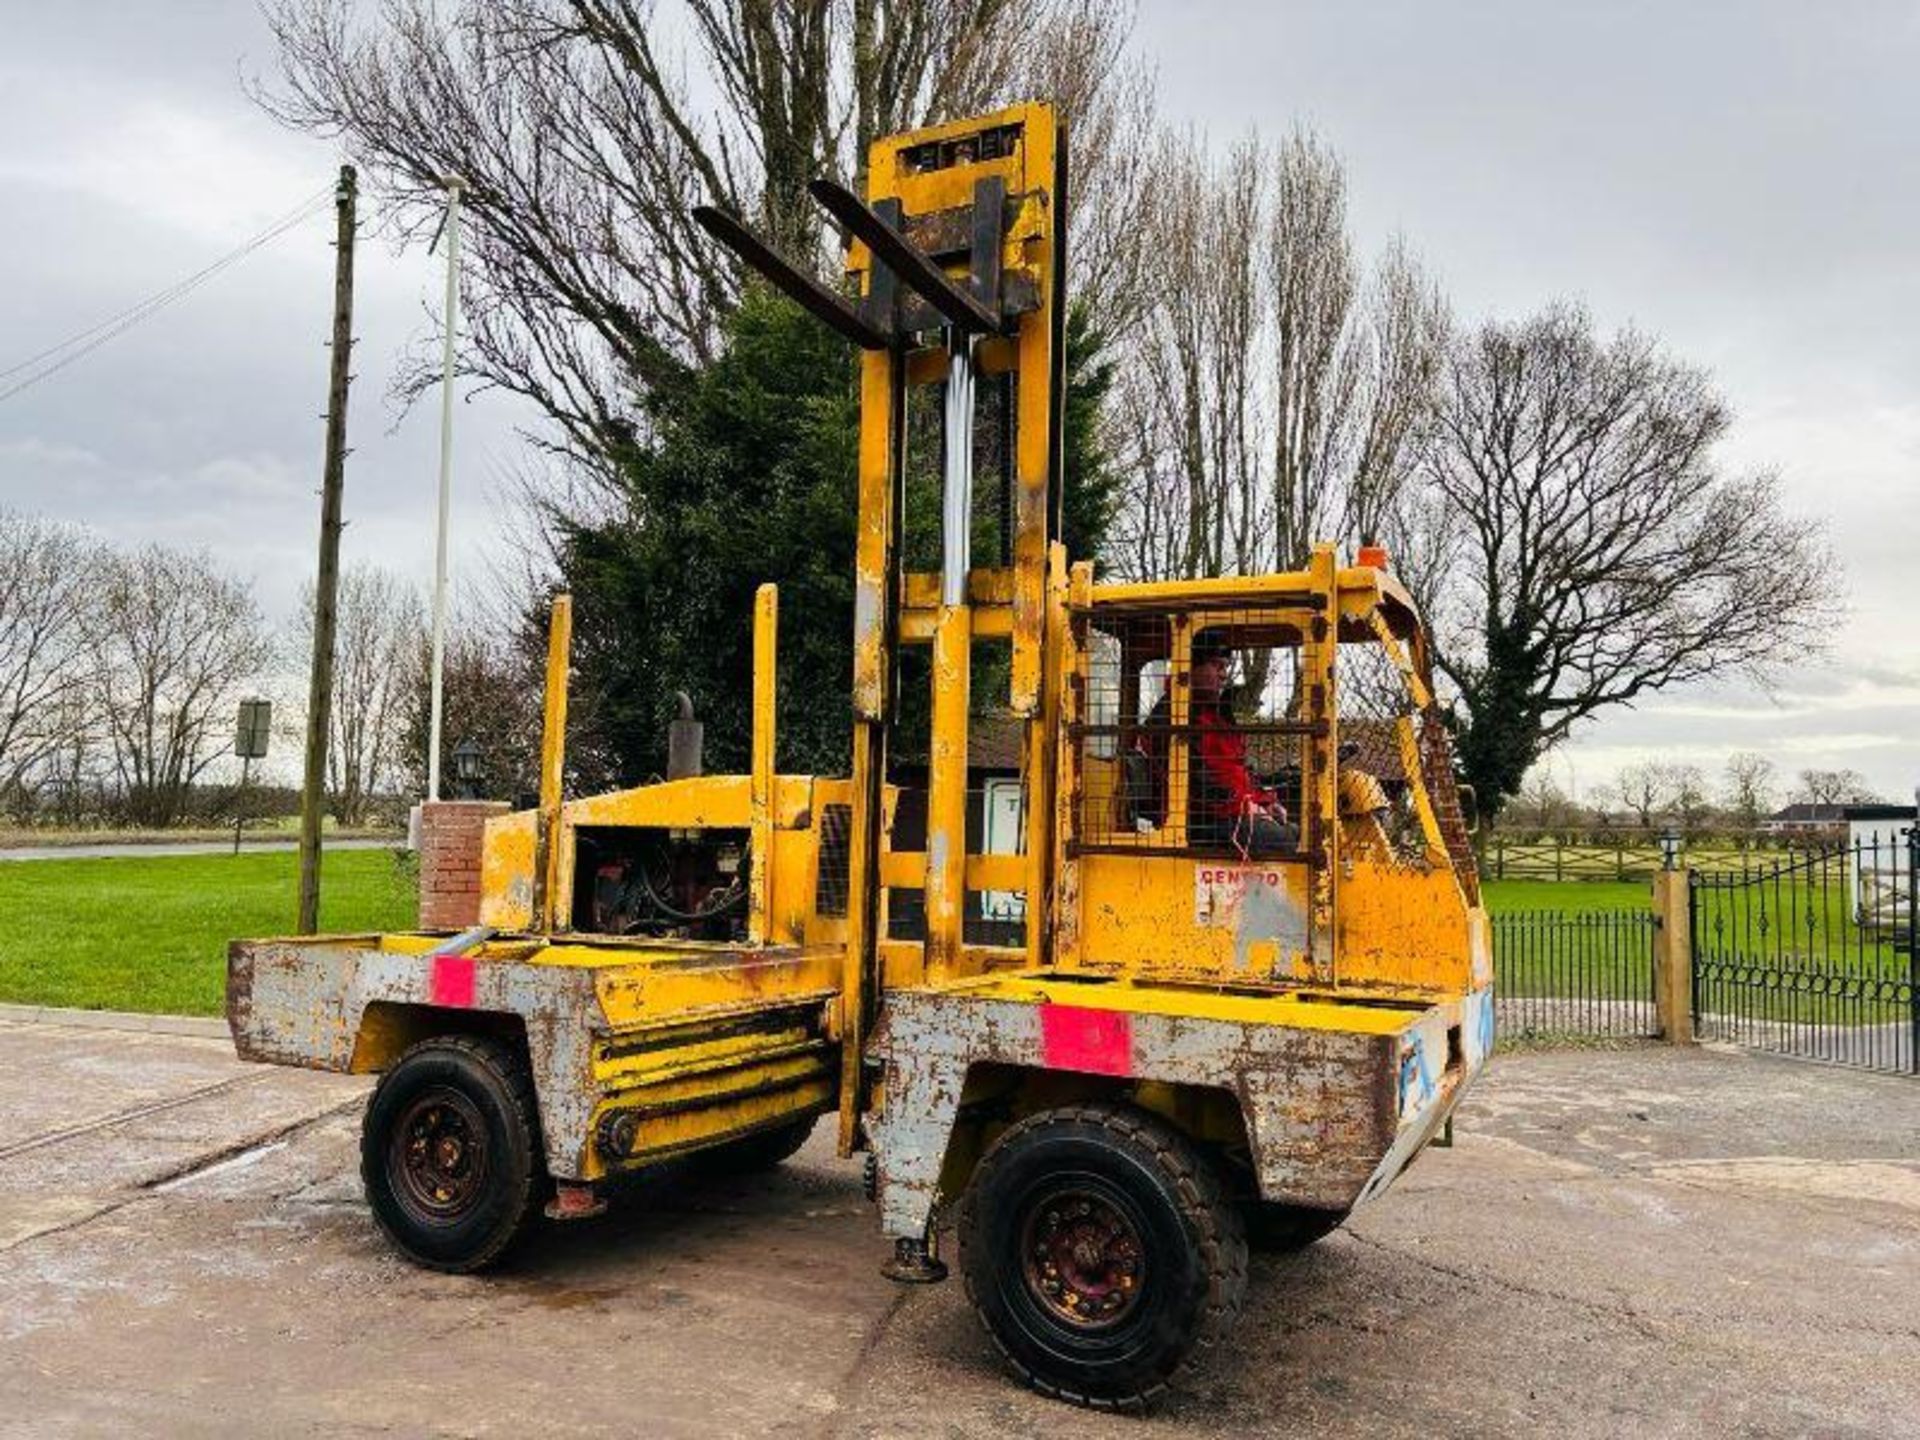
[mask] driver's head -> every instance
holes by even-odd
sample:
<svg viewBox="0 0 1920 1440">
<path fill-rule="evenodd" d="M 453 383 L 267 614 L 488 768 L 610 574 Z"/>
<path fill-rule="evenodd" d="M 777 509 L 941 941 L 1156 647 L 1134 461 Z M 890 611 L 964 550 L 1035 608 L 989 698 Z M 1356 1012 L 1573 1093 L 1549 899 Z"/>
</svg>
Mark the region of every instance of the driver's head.
<svg viewBox="0 0 1920 1440">
<path fill-rule="evenodd" d="M 1193 692 L 1196 698 L 1209 701 L 1217 701 L 1222 693 L 1232 672 L 1233 654 L 1232 649 L 1209 632 L 1204 632 L 1194 641 L 1191 672 Z"/>
</svg>

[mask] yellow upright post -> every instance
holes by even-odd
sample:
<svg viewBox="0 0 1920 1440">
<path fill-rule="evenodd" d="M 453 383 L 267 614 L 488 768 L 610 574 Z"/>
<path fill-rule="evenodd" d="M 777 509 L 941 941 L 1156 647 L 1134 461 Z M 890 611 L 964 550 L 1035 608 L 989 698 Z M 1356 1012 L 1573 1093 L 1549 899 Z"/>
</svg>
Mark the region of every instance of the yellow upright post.
<svg viewBox="0 0 1920 1440">
<path fill-rule="evenodd" d="M 1054 847 L 1058 821 L 1055 812 L 1055 738 L 1062 730 L 1062 659 L 1065 646 L 1065 611 L 1068 577 L 1065 547 L 1057 542 L 1049 545 L 1044 597 L 1042 666 L 1039 716 L 1027 724 L 1024 745 L 1026 781 L 1026 947 L 1028 964 L 1036 968 L 1053 961 L 1054 897 L 1048 895 L 1055 872 Z"/>
<path fill-rule="evenodd" d="M 1315 545 L 1307 568 L 1316 610 L 1302 651 L 1303 718 L 1317 727 L 1306 743 L 1307 765 L 1302 797 L 1309 868 L 1309 960 L 1317 979 L 1325 983 L 1338 982 L 1336 898 L 1341 860 L 1338 791 L 1338 737 L 1336 696 L 1339 592 L 1337 559 L 1332 545 Z"/>
<path fill-rule="evenodd" d="M 553 596 L 546 670 L 540 780 L 539 840 L 540 856 L 536 871 L 542 889 L 536 909 L 542 930 L 549 933 L 561 927 L 564 911 L 559 891 L 561 820 L 571 632 L 571 595 L 563 592 Z"/>
<path fill-rule="evenodd" d="M 1058 964 L 1075 965 L 1081 961 L 1081 864 L 1073 845 L 1079 838 L 1082 818 L 1076 809 L 1082 786 L 1079 746 L 1060 745 L 1052 758 L 1057 760 L 1053 833 L 1048 838 L 1050 854 L 1033 865 L 1028 891 L 1030 959 L 1035 955 L 1034 930 L 1051 930 L 1051 952 L 1045 957 Z M 1054 718 L 1044 739 L 1050 745 L 1085 719 L 1085 649 L 1070 645 L 1067 612 L 1069 605 L 1084 611 L 1091 599 L 1092 563 L 1082 561 L 1067 568 L 1065 546 L 1055 545 L 1053 567 L 1049 579 L 1049 663 L 1055 670 L 1050 707 Z"/>
<path fill-rule="evenodd" d="M 775 584 L 761 584 L 756 595 L 754 635 L 753 716 L 750 791 L 750 940 L 755 943 L 765 943 L 772 932 L 774 817 L 774 791 L 776 768 L 776 734 L 778 593 Z"/>
<path fill-rule="evenodd" d="M 898 357 L 887 351 L 868 351 L 861 358 L 861 424 L 858 465 L 859 527 L 857 531 L 853 698 L 852 814 L 847 942 L 839 1010 L 842 1061 L 838 1148 L 843 1156 L 853 1152 L 863 1094 L 862 1060 L 877 982 L 877 947 L 883 911 L 878 881 L 879 858 L 883 847 L 886 732 L 891 706 L 893 614 L 898 602 L 896 486 L 904 424 L 905 387 Z"/>
</svg>

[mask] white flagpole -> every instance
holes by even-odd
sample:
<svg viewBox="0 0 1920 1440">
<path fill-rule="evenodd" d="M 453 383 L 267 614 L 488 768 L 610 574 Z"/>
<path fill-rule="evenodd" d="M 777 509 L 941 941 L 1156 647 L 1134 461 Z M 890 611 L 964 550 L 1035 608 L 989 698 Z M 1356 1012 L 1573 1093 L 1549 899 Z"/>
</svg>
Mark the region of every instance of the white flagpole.
<svg viewBox="0 0 1920 1440">
<path fill-rule="evenodd" d="M 428 801 L 441 799 L 444 634 L 448 564 L 448 533 L 451 487 L 455 350 L 459 298 L 458 279 L 460 199 L 467 184 L 460 176 L 443 177 L 447 192 L 447 213 L 444 228 L 447 244 L 444 310 L 443 374 L 435 576 L 432 605 Z"/>
</svg>

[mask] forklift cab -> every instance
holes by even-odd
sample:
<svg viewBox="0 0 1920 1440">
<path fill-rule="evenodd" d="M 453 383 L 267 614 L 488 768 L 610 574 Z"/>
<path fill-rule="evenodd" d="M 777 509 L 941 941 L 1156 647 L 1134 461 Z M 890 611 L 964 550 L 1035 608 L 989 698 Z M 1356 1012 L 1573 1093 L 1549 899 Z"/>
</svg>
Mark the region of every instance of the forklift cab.
<svg viewBox="0 0 1920 1440">
<path fill-rule="evenodd" d="M 1301 812 L 1303 751 L 1288 718 L 1299 713 L 1298 670 L 1300 631 L 1280 614 L 1172 609 L 1164 613 L 1119 615 L 1093 626 L 1087 690 L 1091 709 L 1103 717 L 1088 726 L 1088 795 L 1096 809 L 1086 818 L 1089 832 L 1107 830 L 1098 839 L 1246 859 L 1256 847 L 1242 812 L 1263 807 L 1286 829 L 1292 841 L 1277 858 L 1304 860 L 1298 816 Z M 1218 686 L 1202 685 L 1196 677 L 1205 657 L 1223 657 Z M 1097 808 L 1110 803 L 1110 816 Z"/>
<path fill-rule="evenodd" d="M 1386 887 L 1431 890 L 1426 917 L 1468 924 L 1478 901 L 1441 718 L 1432 701 L 1424 635 L 1411 602 L 1384 566 L 1339 567 L 1331 550 L 1321 550 L 1304 573 L 1159 585 L 1089 585 L 1070 611 L 1069 721 L 1063 739 L 1066 894 L 1078 896 L 1078 963 L 1206 983 L 1291 987 L 1362 982 L 1404 969 L 1404 955 L 1342 946 L 1343 911 L 1366 912 L 1374 926 Z M 1203 661 L 1224 655 L 1226 666 L 1195 681 Z"/>
</svg>

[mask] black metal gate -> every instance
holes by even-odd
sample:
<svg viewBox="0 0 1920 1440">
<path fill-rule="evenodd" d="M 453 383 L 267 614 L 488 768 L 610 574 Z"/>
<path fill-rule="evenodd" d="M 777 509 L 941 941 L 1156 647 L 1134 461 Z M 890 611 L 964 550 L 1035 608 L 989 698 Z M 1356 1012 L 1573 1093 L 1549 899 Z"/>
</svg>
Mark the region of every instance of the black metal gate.
<svg viewBox="0 0 1920 1440">
<path fill-rule="evenodd" d="M 1920 1074 L 1920 956 L 1914 944 L 1920 827 L 1899 833 L 1801 852 L 1775 863 L 1720 873 L 1691 873 L 1692 1006 L 1696 1035 L 1829 1062 L 1895 1073 Z"/>
<path fill-rule="evenodd" d="M 1646 911 L 1565 912 L 1532 911 L 1495 914 L 1492 921 L 1497 1023 L 1503 1035 L 1553 1037 L 1575 1036 L 1648 1037 L 1658 1033 L 1654 987 L 1654 947 L 1657 933 L 1653 915 Z"/>
</svg>

